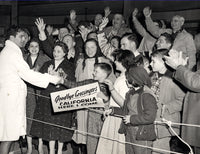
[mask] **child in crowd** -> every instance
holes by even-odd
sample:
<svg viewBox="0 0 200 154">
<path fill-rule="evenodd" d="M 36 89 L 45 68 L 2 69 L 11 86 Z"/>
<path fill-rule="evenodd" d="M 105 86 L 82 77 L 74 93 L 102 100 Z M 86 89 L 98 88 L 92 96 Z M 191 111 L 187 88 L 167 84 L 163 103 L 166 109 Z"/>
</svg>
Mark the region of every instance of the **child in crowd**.
<svg viewBox="0 0 200 154">
<path fill-rule="evenodd" d="M 112 68 L 109 64 L 105 63 L 96 63 L 94 66 L 93 75 L 93 79 L 90 79 L 79 82 L 75 82 L 68 80 L 64 79 L 63 84 L 68 88 L 76 87 L 79 86 L 84 85 L 95 82 L 99 82 L 99 84 L 101 92 L 99 95 L 104 101 L 106 105 L 104 106 L 106 107 L 109 100 L 110 94 L 108 87 L 104 82 L 109 76 L 112 72 Z M 103 122 L 101 116 L 102 118 L 103 109 L 101 108 L 97 109 L 96 110 L 96 111 L 89 110 L 87 113 L 86 129 L 84 129 L 84 131 L 95 134 L 100 135 Z M 82 135 L 86 137 L 87 137 L 85 142 L 87 143 L 87 153 L 90 154 L 94 154 L 96 151 L 98 140 L 98 138 L 85 134 L 78 132 L 77 131 L 77 135 Z M 76 129 L 80 130 L 80 124 L 77 118 L 78 128 Z M 77 140 L 77 137 L 80 137 L 75 135 L 74 140 Z"/>
<path fill-rule="evenodd" d="M 99 46 L 97 41 L 93 39 L 88 39 L 85 43 L 84 50 L 85 48 L 85 51 L 84 58 L 79 60 L 77 63 L 76 72 L 76 80 L 78 81 L 82 81 L 88 79 L 93 79 L 93 75 L 94 65 L 96 63 L 106 62 L 105 63 L 111 64 L 109 60 L 107 59 L 106 58 L 101 51 L 100 47 Z M 115 75 L 114 77 L 113 71 L 108 78 L 111 78 L 113 82 L 115 79 Z"/>
<path fill-rule="evenodd" d="M 163 56 L 168 54 L 168 50 L 167 49 L 163 49 L 163 50 L 156 51 L 152 53 L 152 57 L 150 65 L 151 65 L 152 69 L 155 73 L 152 77 L 152 89 L 156 95 L 158 100 L 158 110 L 156 120 L 159 121 L 163 118 L 170 121 L 178 123 L 180 122 L 181 118 L 180 112 L 182 111 L 182 107 L 183 101 L 185 95 L 184 91 L 180 88 L 178 84 L 172 80 L 172 72 L 166 67 L 165 62 L 163 59 L 165 57 Z M 153 147 L 168 150 L 170 151 L 170 147 L 169 142 L 171 138 L 171 136 L 175 136 L 174 135 L 166 125 L 158 124 L 156 124 L 157 138 L 153 143 Z M 180 134 L 180 128 L 178 127 L 172 126 L 174 130 L 175 130 L 177 134 Z M 153 151 L 153 153 L 159 153 L 161 152 Z"/>
<path fill-rule="evenodd" d="M 42 66 L 46 61 L 50 60 L 47 56 L 43 54 L 40 50 L 39 40 L 35 38 L 32 38 L 28 43 L 28 49 L 29 53 L 26 60 L 31 70 L 32 69 L 35 71 L 39 71 Z M 26 116 L 29 118 L 33 118 L 34 111 L 36 106 L 36 101 L 37 97 L 34 95 L 36 92 L 36 87 L 32 85 L 27 83 L 27 89 L 28 93 L 26 98 L 27 102 L 26 107 Z M 31 154 L 32 152 L 32 138 L 30 134 L 31 127 L 32 123 L 32 120 L 28 119 L 27 120 L 27 154 Z"/>
<path fill-rule="evenodd" d="M 71 141 L 73 133 L 73 131 L 67 130 L 37 122 L 34 121 L 32 124 L 31 135 L 39 138 L 39 154 L 43 154 L 43 141 L 41 140 L 49 141 L 50 154 L 55 154 L 55 141 L 58 141 L 58 149 L 57 153 L 62 154 L 63 142 L 67 142 Z M 75 81 L 75 77 L 74 72 L 75 68 L 73 63 L 69 62 L 65 57 L 68 53 L 68 49 L 66 45 L 62 42 L 57 42 L 55 45 L 54 49 L 53 54 L 54 59 L 49 61 L 44 64 L 40 70 L 40 72 L 47 72 L 51 74 L 54 70 L 60 72 L 61 77 L 62 76 L 61 72 L 67 74 L 67 78 L 73 81 Z M 60 113 L 55 113 L 53 112 L 50 99 L 42 97 L 39 97 L 34 114 L 34 119 L 35 119 L 62 126 L 65 127 L 71 127 L 72 123 L 72 116 L 73 112 L 72 111 Z M 41 90 L 41 95 L 48 97 L 50 97 L 50 93 L 53 92 L 62 90 L 66 89 L 64 86 L 60 85 L 58 86 L 50 85 L 45 89 Z"/>
<path fill-rule="evenodd" d="M 102 53 L 99 46 L 97 41 L 93 39 L 89 39 L 85 42 L 84 47 L 84 49 L 85 51 L 83 59 L 79 59 L 77 62 L 76 72 L 75 73 L 76 77 L 76 81 L 81 81 L 89 79 L 93 79 L 93 75 L 94 65 L 96 63 L 102 63 L 102 62 L 110 64 L 110 62 Z M 81 111 L 77 111 L 77 116 L 78 130 L 87 131 L 87 110 L 79 110 Z M 73 137 L 74 141 L 79 144 L 86 144 L 86 142 L 87 140 L 85 135 L 76 133 Z M 109 77 L 114 83 L 115 77 L 115 76 L 112 68 L 112 71 Z"/>
<path fill-rule="evenodd" d="M 126 72 L 126 79 L 127 83 L 130 88 L 129 92 L 126 95 L 124 103 L 122 109 L 113 107 L 112 113 L 115 117 L 116 114 L 117 116 L 122 115 L 123 117 L 123 122 L 120 127 L 119 132 L 125 135 L 125 138 L 126 142 L 134 143 L 137 144 L 141 145 L 150 146 L 152 145 L 152 141 L 156 139 L 155 129 L 153 124 L 156 117 L 157 109 L 157 104 L 155 96 L 152 90 L 150 89 L 151 85 L 150 77 L 144 68 L 140 66 L 136 66 L 132 65 Z M 138 146 L 134 146 L 127 143 L 126 146 L 126 154 L 151 154 L 151 150 L 147 148 L 143 148 Z"/>
<path fill-rule="evenodd" d="M 121 72 L 119 76 L 116 80 L 114 84 L 109 79 L 105 80 L 105 83 L 108 84 L 110 92 L 111 92 L 111 97 L 109 105 L 109 107 L 118 107 L 118 108 L 122 107 L 124 102 L 125 96 L 129 89 L 126 83 L 126 79 L 125 74 L 126 71 L 130 65 L 134 64 L 134 56 L 132 52 L 128 50 L 124 50 L 120 49 L 113 53 L 113 56 L 115 60 L 116 70 Z M 120 134 L 119 135 L 118 130 L 120 127 L 121 121 L 122 119 L 118 117 L 110 116 L 105 119 L 101 133 L 101 136 L 105 136 L 116 140 L 125 141 L 125 137 L 124 134 Z M 125 154 L 125 144 L 116 142 L 102 138 L 100 138 L 99 141 L 97 150 L 96 154 L 106 153 L 107 154 Z"/>
</svg>

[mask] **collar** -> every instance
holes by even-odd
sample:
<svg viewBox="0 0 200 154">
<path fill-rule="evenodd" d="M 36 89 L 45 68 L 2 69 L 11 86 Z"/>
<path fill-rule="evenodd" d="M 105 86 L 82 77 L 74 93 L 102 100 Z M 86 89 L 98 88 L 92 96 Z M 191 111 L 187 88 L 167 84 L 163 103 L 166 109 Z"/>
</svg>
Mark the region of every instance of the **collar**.
<svg viewBox="0 0 200 154">
<path fill-rule="evenodd" d="M 167 77 L 172 78 L 173 74 L 173 72 L 172 71 L 167 69 L 167 70 L 164 74 L 158 73 L 160 72 L 157 73 L 158 77 L 159 78 L 164 76 Z"/>
<path fill-rule="evenodd" d="M 14 42 L 10 40 L 6 40 L 5 45 L 6 46 L 8 46 L 15 49 L 16 52 L 22 56 L 23 56 L 22 53 L 21 48 L 20 50 L 19 46 L 17 46 Z"/>
</svg>

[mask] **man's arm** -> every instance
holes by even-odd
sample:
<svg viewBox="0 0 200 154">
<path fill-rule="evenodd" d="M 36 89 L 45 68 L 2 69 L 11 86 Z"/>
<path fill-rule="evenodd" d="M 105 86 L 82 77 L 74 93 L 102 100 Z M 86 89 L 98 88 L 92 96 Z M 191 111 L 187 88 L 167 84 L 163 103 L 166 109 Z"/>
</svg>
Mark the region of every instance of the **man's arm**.
<svg viewBox="0 0 200 154">
<path fill-rule="evenodd" d="M 196 92 L 200 92 L 200 74 L 197 72 L 193 72 L 187 68 L 183 66 L 178 66 L 176 70 L 174 78 L 187 88 L 192 91 Z"/>
</svg>

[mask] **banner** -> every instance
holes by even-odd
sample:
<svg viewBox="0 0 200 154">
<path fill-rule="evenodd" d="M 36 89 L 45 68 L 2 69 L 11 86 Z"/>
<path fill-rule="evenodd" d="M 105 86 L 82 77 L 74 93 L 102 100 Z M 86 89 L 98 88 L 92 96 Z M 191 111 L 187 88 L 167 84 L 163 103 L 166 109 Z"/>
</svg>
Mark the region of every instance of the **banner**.
<svg viewBox="0 0 200 154">
<path fill-rule="evenodd" d="M 61 112 L 65 111 L 81 109 L 81 108 L 96 107 L 104 107 L 104 104 L 102 99 L 97 97 L 97 93 L 101 91 L 100 90 L 98 82 L 94 82 L 96 83 L 89 84 L 82 86 L 66 90 L 58 91 L 59 92 L 54 92 L 50 94 L 53 108 L 54 112 Z"/>
</svg>

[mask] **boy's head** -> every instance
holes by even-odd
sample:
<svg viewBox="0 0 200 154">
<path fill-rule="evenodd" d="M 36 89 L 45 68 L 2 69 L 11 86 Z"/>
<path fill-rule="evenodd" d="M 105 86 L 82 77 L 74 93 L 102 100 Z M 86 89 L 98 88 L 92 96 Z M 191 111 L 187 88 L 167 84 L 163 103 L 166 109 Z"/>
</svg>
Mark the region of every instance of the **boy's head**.
<svg viewBox="0 0 200 154">
<path fill-rule="evenodd" d="M 106 63 L 96 63 L 94 66 L 94 73 L 93 71 L 94 80 L 99 80 L 97 81 L 102 82 L 111 74 L 112 70 L 112 69 L 110 65 Z"/>
<path fill-rule="evenodd" d="M 159 49 L 161 50 L 157 50 L 151 54 L 151 62 L 150 64 L 152 68 L 153 72 L 159 72 L 163 70 L 164 69 L 166 69 L 166 67 L 164 59 L 163 59 L 165 55 L 168 55 L 169 50 L 165 49 Z"/>
</svg>

